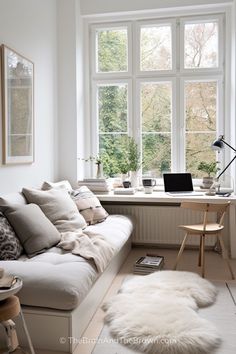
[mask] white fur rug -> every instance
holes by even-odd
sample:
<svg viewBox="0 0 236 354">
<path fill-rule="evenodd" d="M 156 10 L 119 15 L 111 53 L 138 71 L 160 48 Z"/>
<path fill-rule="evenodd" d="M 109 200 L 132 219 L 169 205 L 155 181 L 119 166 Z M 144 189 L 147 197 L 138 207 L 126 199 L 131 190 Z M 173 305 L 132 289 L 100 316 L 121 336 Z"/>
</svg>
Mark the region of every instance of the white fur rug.
<svg viewBox="0 0 236 354">
<path fill-rule="evenodd" d="M 121 343 L 141 352 L 152 354 L 186 354 L 209 353 L 220 344 L 220 337 L 214 325 L 202 318 L 197 313 L 198 307 L 202 307 L 210 305 L 215 301 L 217 293 L 216 289 L 212 284 L 195 273 L 175 271 L 160 271 L 146 276 L 134 277 L 124 283 L 118 294 L 113 297 L 104 304 L 103 308 L 106 313 L 105 320 L 108 323 L 111 334 Z"/>
</svg>

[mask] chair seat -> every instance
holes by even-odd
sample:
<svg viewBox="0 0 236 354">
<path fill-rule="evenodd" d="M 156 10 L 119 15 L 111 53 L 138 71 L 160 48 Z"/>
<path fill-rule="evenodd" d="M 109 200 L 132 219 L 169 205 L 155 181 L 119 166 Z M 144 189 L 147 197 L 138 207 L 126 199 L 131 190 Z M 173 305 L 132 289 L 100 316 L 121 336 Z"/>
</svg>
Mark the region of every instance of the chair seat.
<svg viewBox="0 0 236 354">
<path fill-rule="evenodd" d="M 217 223 L 209 223 L 206 225 L 206 229 L 204 230 L 203 224 L 187 225 L 179 225 L 179 228 L 186 230 L 189 233 L 197 234 L 205 232 L 203 233 L 208 234 L 214 234 L 220 232 L 224 227 L 225 226 L 221 226 Z"/>
</svg>

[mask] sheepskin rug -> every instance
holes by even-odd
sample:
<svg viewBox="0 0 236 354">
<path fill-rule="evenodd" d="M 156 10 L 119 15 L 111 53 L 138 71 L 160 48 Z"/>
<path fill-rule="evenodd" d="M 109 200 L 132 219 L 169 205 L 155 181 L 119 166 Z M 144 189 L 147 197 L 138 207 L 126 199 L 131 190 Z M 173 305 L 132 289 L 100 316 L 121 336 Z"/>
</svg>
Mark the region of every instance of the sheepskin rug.
<svg viewBox="0 0 236 354">
<path fill-rule="evenodd" d="M 140 352 L 155 354 L 182 354 L 211 353 L 220 343 L 220 337 L 214 325 L 208 321 L 200 317 L 197 313 L 198 308 L 213 304 L 216 298 L 217 292 L 216 288 L 208 281 L 194 273 L 178 271 L 160 271 L 144 276 L 134 277 L 124 282 L 118 294 L 114 296 L 102 306 L 105 313 L 105 321 L 109 326 L 111 334 L 121 343 Z"/>
</svg>

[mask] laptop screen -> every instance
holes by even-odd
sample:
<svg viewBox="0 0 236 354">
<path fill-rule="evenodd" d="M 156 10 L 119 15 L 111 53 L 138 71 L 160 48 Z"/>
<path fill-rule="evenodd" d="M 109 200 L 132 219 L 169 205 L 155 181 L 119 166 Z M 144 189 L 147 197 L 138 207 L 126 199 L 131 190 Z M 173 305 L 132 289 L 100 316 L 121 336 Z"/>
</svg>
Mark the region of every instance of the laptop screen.
<svg viewBox="0 0 236 354">
<path fill-rule="evenodd" d="M 165 173 L 167 174 L 163 174 L 165 192 L 189 192 L 193 191 L 193 188 L 192 177 L 190 173 Z"/>
</svg>

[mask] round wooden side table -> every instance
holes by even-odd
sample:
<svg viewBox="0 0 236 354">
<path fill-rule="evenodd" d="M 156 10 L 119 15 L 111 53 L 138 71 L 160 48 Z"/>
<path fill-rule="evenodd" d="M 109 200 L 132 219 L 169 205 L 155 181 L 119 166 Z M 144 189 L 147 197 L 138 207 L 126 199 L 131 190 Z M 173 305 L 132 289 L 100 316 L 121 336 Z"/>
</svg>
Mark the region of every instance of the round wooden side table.
<svg viewBox="0 0 236 354">
<path fill-rule="evenodd" d="M 4 290 L 0 290 L 0 324 L 3 326 L 6 337 L 7 348 L 9 353 L 14 352 L 19 345 L 17 334 L 15 326 L 13 319 L 19 316 L 21 320 L 22 326 L 28 343 L 29 349 L 31 354 L 35 354 L 32 344 L 31 340 L 26 324 L 21 308 L 20 302 L 18 297 L 13 294 L 17 293 L 21 289 L 22 285 L 22 280 L 17 279 L 16 283 L 9 289 Z"/>
</svg>

